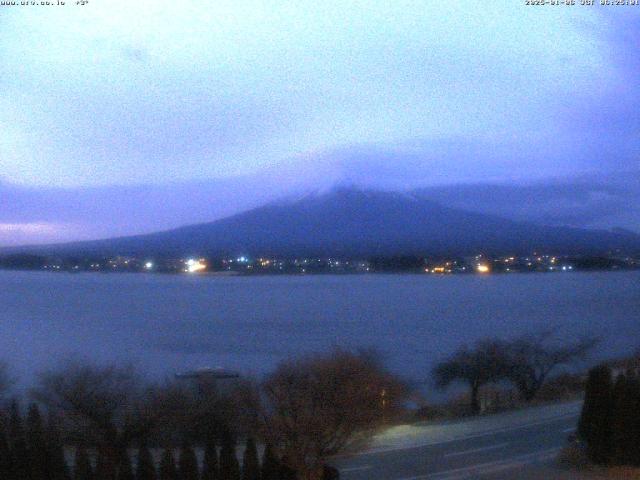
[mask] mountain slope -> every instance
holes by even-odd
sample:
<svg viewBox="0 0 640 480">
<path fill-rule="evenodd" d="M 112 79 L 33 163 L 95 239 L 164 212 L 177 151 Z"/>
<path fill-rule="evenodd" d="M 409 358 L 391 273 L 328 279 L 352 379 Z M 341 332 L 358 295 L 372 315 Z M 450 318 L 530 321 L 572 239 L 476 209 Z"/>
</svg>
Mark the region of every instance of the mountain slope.
<svg viewBox="0 0 640 480">
<path fill-rule="evenodd" d="M 94 252 L 104 254 L 154 254 L 183 255 L 192 254 L 233 255 L 237 254 L 291 256 L 331 255 L 338 256 L 405 255 L 442 255 L 484 253 L 528 253 L 535 250 L 563 253 L 600 253 L 617 248 L 640 251 L 640 235 L 543 226 L 512 221 L 492 216 L 443 207 L 418 196 L 385 192 L 341 189 L 320 195 L 311 195 L 295 201 L 268 205 L 210 223 L 188 226 L 158 233 L 90 242 L 82 242 L 54 247 L 56 251 Z"/>
</svg>

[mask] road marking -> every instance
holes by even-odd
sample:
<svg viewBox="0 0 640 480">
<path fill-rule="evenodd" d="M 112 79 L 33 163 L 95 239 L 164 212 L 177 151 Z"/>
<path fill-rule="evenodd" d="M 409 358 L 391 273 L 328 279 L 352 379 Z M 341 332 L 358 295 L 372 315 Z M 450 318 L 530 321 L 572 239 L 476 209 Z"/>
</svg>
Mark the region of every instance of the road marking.
<svg viewBox="0 0 640 480">
<path fill-rule="evenodd" d="M 490 462 L 446 472 L 441 472 L 428 476 L 427 479 L 432 480 L 438 479 L 441 480 L 461 480 L 469 478 L 477 478 L 477 474 L 488 474 L 517 468 L 521 468 L 525 465 L 538 461 L 554 458 L 561 449 L 561 447 L 554 448 L 517 456 L 509 459 Z"/>
<path fill-rule="evenodd" d="M 339 458 L 348 456 L 352 458 L 375 454 L 423 448 L 472 439 L 523 429 L 547 424 L 578 417 L 581 414 L 578 412 L 560 415 L 536 422 L 491 430 L 483 431 L 476 434 L 445 440 L 438 442 L 429 442 L 400 446 L 375 448 L 352 455 L 339 455 L 334 458 Z"/>
<path fill-rule="evenodd" d="M 370 465 L 366 465 L 362 466 L 352 467 L 347 468 L 343 468 L 339 469 L 341 473 L 345 473 L 361 471 L 368 470 L 372 468 L 372 466 Z"/>
<path fill-rule="evenodd" d="M 576 430 L 576 428 L 574 427 L 570 428 L 568 428 L 562 431 L 562 433 L 568 433 L 575 432 Z"/>
<path fill-rule="evenodd" d="M 498 449 L 509 445 L 509 442 L 503 442 L 503 443 L 472 449 L 468 450 L 449 453 L 444 455 L 445 458 L 448 457 L 462 456 L 463 455 L 481 452 L 491 450 Z"/>
<path fill-rule="evenodd" d="M 563 447 L 556 447 L 554 448 L 517 456 L 508 459 L 495 461 L 454 469 L 423 475 L 410 477 L 406 477 L 396 480 L 449 480 L 469 478 L 477 478 L 478 473 L 486 473 L 517 468 L 533 461 L 539 461 L 551 458 Z"/>
</svg>

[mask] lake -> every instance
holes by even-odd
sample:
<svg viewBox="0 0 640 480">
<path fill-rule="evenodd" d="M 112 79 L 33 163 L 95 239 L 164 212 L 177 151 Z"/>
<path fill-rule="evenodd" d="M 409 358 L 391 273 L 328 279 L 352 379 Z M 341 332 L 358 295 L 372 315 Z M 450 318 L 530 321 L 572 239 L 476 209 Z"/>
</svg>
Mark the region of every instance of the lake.
<svg viewBox="0 0 640 480">
<path fill-rule="evenodd" d="M 131 361 L 154 377 L 203 366 L 221 366 L 254 375 L 267 372 L 283 359 L 306 352 L 322 351 L 333 347 L 375 347 L 382 351 L 389 367 L 415 381 L 425 380 L 432 366 L 463 343 L 487 336 L 505 337 L 552 328 L 568 339 L 587 333 L 602 335 L 605 339 L 598 352 L 599 357 L 628 353 L 640 346 L 640 272 L 430 276 L 424 275 L 380 275 L 211 277 L 132 274 L 64 274 L 1 271 L 0 276 L 0 354 L 23 383 L 30 381 L 35 373 L 71 356 L 98 362 Z"/>
</svg>

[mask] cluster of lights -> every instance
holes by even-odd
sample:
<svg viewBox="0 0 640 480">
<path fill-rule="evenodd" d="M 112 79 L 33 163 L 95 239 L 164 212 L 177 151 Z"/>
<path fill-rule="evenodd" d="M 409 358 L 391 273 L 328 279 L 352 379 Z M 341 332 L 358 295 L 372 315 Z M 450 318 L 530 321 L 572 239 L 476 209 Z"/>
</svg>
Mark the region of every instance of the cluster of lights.
<svg viewBox="0 0 640 480">
<path fill-rule="evenodd" d="M 425 271 L 428 273 L 451 273 L 451 269 L 445 266 L 436 266 L 431 269 L 431 271 L 428 267 Z"/>
<path fill-rule="evenodd" d="M 486 264 L 479 263 L 478 265 L 477 263 L 476 270 L 480 273 L 489 273 L 490 269 L 488 265 Z"/>
<path fill-rule="evenodd" d="M 191 258 L 186 261 L 186 269 L 185 271 L 189 273 L 195 273 L 203 271 L 207 268 L 207 265 L 204 259 L 200 259 L 196 260 Z"/>
</svg>

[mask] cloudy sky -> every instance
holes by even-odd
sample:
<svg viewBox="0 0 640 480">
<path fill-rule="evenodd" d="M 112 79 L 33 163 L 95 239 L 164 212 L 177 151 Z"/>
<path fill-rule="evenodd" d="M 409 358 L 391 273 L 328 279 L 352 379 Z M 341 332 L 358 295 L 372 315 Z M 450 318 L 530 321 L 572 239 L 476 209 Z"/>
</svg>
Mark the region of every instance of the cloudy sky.
<svg viewBox="0 0 640 480">
<path fill-rule="evenodd" d="M 567 223 L 588 226 L 620 226 L 640 230 L 640 216 L 630 200 L 639 198 L 640 106 L 640 7 L 528 7 L 520 0 L 483 2 L 303 0 L 295 2 L 242 1 L 90 0 L 86 6 L 0 6 L 0 245 L 125 235 L 214 219 L 283 195 L 344 182 L 384 188 L 462 188 L 473 205 L 473 185 L 524 186 L 530 198 L 553 206 L 550 183 L 577 195 L 548 214 L 556 223 L 577 208 L 590 211 L 592 216 L 567 219 Z M 621 213 L 614 204 L 633 210 Z M 496 210 L 509 216 L 503 204 Z"/>
</svg>

